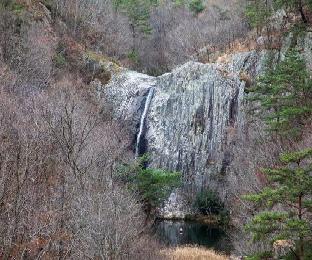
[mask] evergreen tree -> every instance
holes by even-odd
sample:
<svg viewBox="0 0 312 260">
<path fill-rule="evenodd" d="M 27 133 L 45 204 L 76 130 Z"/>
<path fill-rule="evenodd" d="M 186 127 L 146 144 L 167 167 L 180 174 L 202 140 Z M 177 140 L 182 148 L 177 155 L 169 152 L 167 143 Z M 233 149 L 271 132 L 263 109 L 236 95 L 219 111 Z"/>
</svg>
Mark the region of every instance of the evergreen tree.
<svg viewBox="0 0 312 260">
<path fill-rule="evenodd" d="M 261 106 L 259 112 L 263 115 L 264 119 L 268 126 L 268 130 L 273 131 L 279 134 L 294 137 L 300 136 L 305 119 L 311 112 L 312 83 L 309 77 L 304 60 L 300 56 L 296 49 L 291 49 L 286 55 L 285 59 L 276 66 L 275 68 L 268 71 L 263 76 L 259 78 L 258 83 L 254 88 L 249 90 L 255 94 L 250 97 L 250 100 L 259 102 Z"/>
<path fill-rule="evenodd" d="M 147 215 L 147 219 L 149 218 L 152 211 L 153 210 L 161 205 L 161 204 L 170 194 L 172 190 L 180 185 L 180 174 L 176 172 L 171 172 L 159 169 L 148 168 L 144 167 L 148 159 L 147 156 L 143 156 L 134 163 L 130 165 L 127 165 L 121 169 L 119 176 L 129 185 L 130 189 L 138 193 L 145 207 L 145 210 Z"/>
<path fill-rule="evenodd" d="M 267 1 L 259 0 L 248 0 L 245 13 L 250 24 L 253 28 L 257 28 L 258 32 L 266 23 L 267 25 L 268 20 L 272 13 L 270 6 L 268 6 Z"/>
<path fill-rule="evenodd" d="M 191 0 L 189 4 L 189 7 L 190 9 L 193 13 L 198 14 L 202 12 L 205 8 L 205 7 L 202 0 Z"/>
<path fill-rule="evenodd" d="M 260 192 L 255 194 L 245 195 L 244 198 L 255 203 L 260 207 L 264 207 L 270 210 L 263 211 L 256 215 L 247 226 L 247 230 L 253 234 L 253 239 L 257 241 L 262 240 L 271 241 L 273 243 L 278 240 L 289 239 L 296 242 L 298 251 L 294 252 L 297 259 L 309 259 L 305 252 L 305 246 L 312 238 L 312 226 L 309 220 L 309 216 L 312 212 L 312 147 L 301 151 L 283 154 L 279 157 L 283 166 L 275 168 L 267 169 L 262 170 L 267 177 L 270 184 Z M 271 208 L 278 203 L 284 210 L 278 211 Z"/>
<path fill-rule="evenodd" d="M 150 14 L 150 10 L 153 6 L 157 5 L 157 0 L 114 0 L 114 5 L 116 10 L 120 10 L 124 12 L 128 17 L 130 21 L 130 25 L 132 33 L 132 50 L 129 55 L 132 57 L 137 55 L 137 49 L 136 38 L 138 33 L 149 34 L 151 31 L 151 27 L 149 23 Z"/>
<path fill-rule="evenodd" d="M 155 4 L 153 1 L 143 0 L 129 0 L 125 1 L 125 7 L 129 18 L 133 26 L 142 32 L 147 34 L 151 32 L 151 28 L 149 24 L 149 18 L 150 12 L 149 14 L 151 7 Z"/>
</svg>

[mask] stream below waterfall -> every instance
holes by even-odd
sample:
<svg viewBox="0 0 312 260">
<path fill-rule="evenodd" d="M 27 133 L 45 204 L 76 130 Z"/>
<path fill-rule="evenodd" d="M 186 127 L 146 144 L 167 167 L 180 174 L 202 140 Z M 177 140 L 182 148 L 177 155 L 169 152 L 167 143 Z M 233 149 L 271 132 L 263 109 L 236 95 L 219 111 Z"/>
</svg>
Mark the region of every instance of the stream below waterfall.
<svg viewBox="0 0 312 260">
<path fill-rule="evenodd" d="M 158 238 L 161 242 L 170 247 L 180 246 L 187 245 L 192 245 L 203 246 L 221 252 L 226 253 L 230 253 L 231 249 L 231 244 L 229 239 L 224 231 L 219 227 L 215 225 L 209 224 L 193 221 L 171 220 L 158 220 L 155 225 L 155 231 Z"/>
</svg>

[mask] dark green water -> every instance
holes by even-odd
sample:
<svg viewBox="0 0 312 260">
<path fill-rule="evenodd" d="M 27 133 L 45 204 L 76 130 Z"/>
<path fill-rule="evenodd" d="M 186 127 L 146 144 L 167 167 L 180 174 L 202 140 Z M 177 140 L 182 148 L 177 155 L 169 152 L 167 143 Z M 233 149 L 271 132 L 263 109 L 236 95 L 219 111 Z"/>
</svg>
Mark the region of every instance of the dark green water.
<svg viewBox="0 0 312 260">
<path fill-rule="evenodd" d="M 156 234 L 160 241 L 168 246 L 191 245 L 195 245 L 202 246 L 216 250 L 222 252 L 229 253 L 231 249 L 231 244 L 224 231 L 220 227 L 193 221 L 182 221 L 162 220 L 158 220 L 155 225 Z"/>
</svg>

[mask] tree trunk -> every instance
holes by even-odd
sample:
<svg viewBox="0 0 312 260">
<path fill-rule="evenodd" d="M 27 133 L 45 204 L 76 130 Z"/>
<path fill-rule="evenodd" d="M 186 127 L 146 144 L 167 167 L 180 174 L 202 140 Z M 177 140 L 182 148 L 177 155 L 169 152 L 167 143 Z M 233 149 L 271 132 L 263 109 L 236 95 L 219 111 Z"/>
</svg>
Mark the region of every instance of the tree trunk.
<svg viewBox="0 0 312 260">
<path fill-rule="evenodd" d="M 59 232 L 62 234 L 64 231 L 65 222 L 64 217 L 65 199 L 65 177 L 62 173 L 61 178 L 61 199 L 60 211 L 61 217 L 60 215 Z M 59 260 L 64 259 L 64 248 L 65 246 L 63 241 L 62 238 L 61 238 L 59 242 L 58 254 L 58 258 Z"/>
<path fill-rule="evenodd" d="M 304 259 L 304 250 L 303 237 L 301 236 L 299 236 L 299 259 L 302 260 Z M 300 194 L 298 198 L 298 217 L 300 221 L 302 218 L 302 194 Z"/>
<path fill-rule="evenodd" d="M 132 34 L 132 48 L 133 54 L 136 50 L 136 39 L 135 30 L 135 26 L 132 24 L 130 24 L 130 26 Z"/>
<path fill-rule="evenodd" d="M 305 22 L 305 25 L 308 21 L 304 13 L 302 0 L 299 0 L 298 3 L 298 10 L 301 16 L 301 18 L 304 24 Z"/>
</svg>

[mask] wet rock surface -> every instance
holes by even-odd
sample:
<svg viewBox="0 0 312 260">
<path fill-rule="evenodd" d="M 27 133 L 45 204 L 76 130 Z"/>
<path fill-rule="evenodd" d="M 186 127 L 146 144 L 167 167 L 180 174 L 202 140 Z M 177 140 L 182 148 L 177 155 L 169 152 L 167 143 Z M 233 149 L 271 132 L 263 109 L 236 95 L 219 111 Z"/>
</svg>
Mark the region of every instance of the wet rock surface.
<svg viewBox="0 0 312 260">
<path fill-rule="evenodd" d="M 218 184 L 221 172 L 225 173 L 232 156 L 226 149 L 227 145 L 231 140 L 233 132 L 238 131 L 243 123 L 242 103 L 246 81 L 240 77 L 243 72 L 250 77 L 254 77 L 261 69 L 260 64 L 264 54 L 253 51 L 234 55 L 225 63 L 204 64 L 196 62 L 189 62 L 171 72 L 158 77 L 152 77 L 132 71 L 123 71 L 113 77 L 111 82 L 99 89 L 99 93 L 113 106 L 115 119 L 128 121 L 135 137 L 138 133 L 140 121 L 149 88 L 154 88 L 154 92 L 144 126 L 145 150 L 139 153 L 148 152 L 151 159 L 148 166 L 181 172 L 185 189 L 194 192 L 202 187 L 208 186 L 212 188 Z M 185 199 L 179 194 L 173 193 L 170 197 L 160 214 L 165 217 L 182 216 L 189 213 L 189 208 Z"/>
<path fill-rule="evenodd" d="M 226 188 L 222 189 L 223 179 L 227 172 L 235 155 L 231 147 L 235 146 L 235 136 L 244 131 L 244 104 L 245 88 L 249 87 L 259 73 L 263 72 L 268 55 L 272 55 L 274 61 L 282 59 L 288 48 L 287 37 L 280 52 L 258 51 L 243 52 L 234 54 L 221 63 L 204 64 L 196 62 L 189 62 L 164 75 L 153 77 L 131 71 L 124 70 L 113 76 L 109 84 L 97 89 L 101 97 L 106 97 L 104 102 L 112 104 L 115 119 L 127 122 L 135 140 L 140 128 L 140 121 L 144 108 L 149 89 L 153 88 L 154 92 L 144 122 L 144 131 L 141 142 L 144 143 L 144 149 L 141 149 L 140 154 L 147 152 L 150 156 L 149 166 L 181 172 L 184 185 L 183 189 L 172 194 L 165 204 L 161 213 L 163 217 L 182 216 L 189 213 L 188 201 L 192 199 L 186 199 L 180 194 L 194 194 L 202 188 L 208 187 L 219 190 L 223 189 L 223 198 L 226 198 Z M 302 54 L 306 59 L 309 67 L 311 62 L 311 35 L 309 31 L 304 37 L 298 40 L 298 46 L 302 46 Z"/>
<path fill-rule="evenodd" d="M 116 120 L 121 120 L 127 123 L 134 136 L 138 133 L 140 120 L 142 113 L 143 113 L 145 101 L 148 94 L 148 90 L 156 84 L 156 78 L 147 75 L 132 71 L 122 70 L 118 74 L 114 75 L 112 79 L 109 84 L 96 87 L 99 97 L 103 99 L 103 103 L 106 104 L 108 103 L 113 109 L 113 113 Z"/>
<path fill-rule="evenodd" d="M 188 215 L 192 215 L 195 213 L 186 200 L 185 197 L 181 191 L 177 190 L 173 192 L 172 192 L 168 199 L 166 201 L 163 207 L 159 209 L 158 214 L 159 217 L 167 219 L 183 219 Z"/>
<path fill-rule="evenodd" d="M 151 104 L 147 124 L 147 130 L 146 137 L 148 141 L 148 151 L 151 155 L 151 166 L 158 167 L 181 172 L 183 177 L 183 184 L 198 187 L 212 185 L 222 168 L 226 171 L 226 165 L 229 164 L 230 157 L 226 152 L 226 143 L 230 141 L 229 133 L 233 128 L 237 128 L 242 124 L 243 114 L 241 107 L 246 81 L 241 80 L 240 74 L 243 70 L 247 73 L 254 73 L 260 56 L 255 52 L 243 53 L 235 57 L 227 64 L 205 64 L 190 62 L 169 73 L 157 78 L 155 94 Z"/>
</svg>

